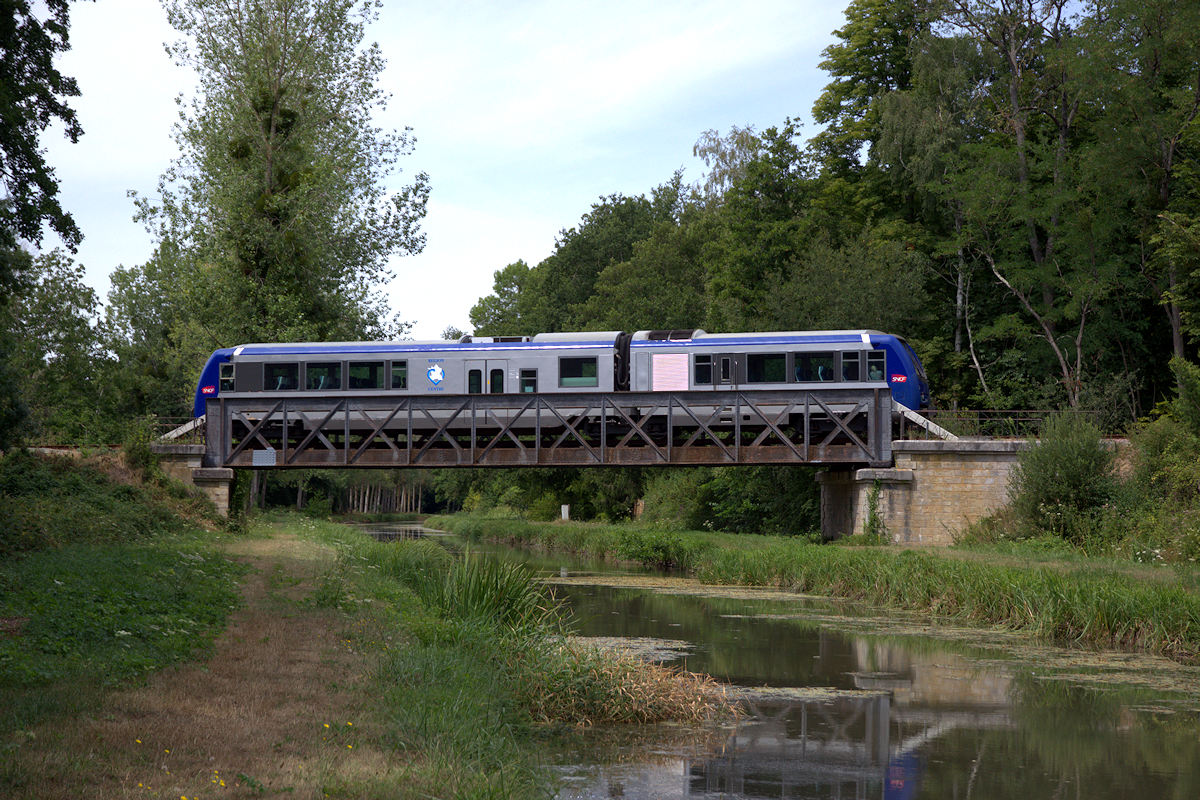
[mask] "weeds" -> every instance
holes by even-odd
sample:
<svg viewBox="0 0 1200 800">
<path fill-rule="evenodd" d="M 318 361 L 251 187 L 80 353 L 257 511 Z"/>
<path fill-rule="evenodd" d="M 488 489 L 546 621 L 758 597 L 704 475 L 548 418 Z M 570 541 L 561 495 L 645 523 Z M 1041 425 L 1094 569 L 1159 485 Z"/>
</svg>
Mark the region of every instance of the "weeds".
<svg viewBox="0 0 1200 800">
<path fill-rule="evenodd" d="M 303 529 L 339 551 L 336 576 L 343 593 L 370 603 L 372 625 L 359 644 L 399 640 L 400 645 L 379 647 L 373 674 L 387 746 L 419 757 L 405 776 L 408 796 L 525 797 L 553 794 L 553 775 L 539 766 L 540 741 L 549 725 L 570 727 L 617 722 L 697 721 L 732 710 L 732 705 L 710 680 L 576 644 L 565 635 L 561 607 L 526 567 L 468 553 L 457 559 L 429 539 L 376 543 L 347 528 L 293 516 L 285 524 Z M 518 520 L 506 520 L 505 535 L 531 536 L 535 529 Z M 562 542 L 582 544 L 581 526 L 564 526 Z M 615 535 L 605 538 L 603 546 L 615 553 L 619 544 Z M 472 528 L 479 539 L 485 529 Z"/>
<path fill-rule="evenodd" d="M 436 520 L 439 527 L 468 532 L 472 539 L 496 539 L 553 549 L 557 542 L 569 540 L 573 552 L 637 558 L 647 565 L 661 566 L 663 552 L 679 545 L 684 554 L 675 561 L 684 572 L 709 583 L 767 586 L 865 601 L 879 606 L 907 609 L 1020 630 L 1061 643 L 1146 650 L 1186 661 L 1200 660 L 1200 595 L 1188 590 L 1181 581 L 1137 581 L 1115 566 L 1087 559 L 1061 538 L 1051 536 L 995 544 L 992 551 L 1026 563 L 1019 565 L 988 562 L 985 558 L 955 558 L 929 552 L 858 547 L 828 547 L 797 538 L 660 532 L 609 526 L 573 526 L 579 531 L 595 530 L 601 545 L 594 547 L 560 531 L 568 526 L 512 520 L 493 521 L 466 516 Z"/>
</svg>

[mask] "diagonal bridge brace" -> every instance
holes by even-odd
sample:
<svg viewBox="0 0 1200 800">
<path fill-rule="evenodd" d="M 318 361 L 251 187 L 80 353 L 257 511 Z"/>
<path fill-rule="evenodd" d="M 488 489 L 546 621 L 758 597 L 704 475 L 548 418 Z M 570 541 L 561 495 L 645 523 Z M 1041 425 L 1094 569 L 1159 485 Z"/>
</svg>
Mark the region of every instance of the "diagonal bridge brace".
<svg viewBox="0 0 1200 800">
<path fill-rule="evenodd" d="M 592 457 L 598 463 L 603 463 L 603 460 L 595 450 L 583 437 L 577 429 L 578 424 L 586 420 L 591 405 L 586 405 L 573 422 L 564 417 L 553 405 L 540 400 L 539 406 L 543 405 L 567 428 L 563 432 L 549 449 L 550 453 L 558 448 L 569 436 L 573 436 L 579 443 Z"/>
<path fill-rule="evenodd" d="M 470 400 L 463 402 L 445 421 L 438 426 L 435 432 L 431 435 L 412 460 L 413 463 L 418 462 L 440 437 L 445 438 L 457 452 L 460 459 L 464 449 L 448 432 L 449 426 L 470 406 Z M 427 409 L 421 408 L 421 412 L 433 423 L 437 426 L 437 421 Z"/>
<path fill-rule="evenodd" d="M 738 459 L 717 436 L 710 426 L 714 421 L 718 421 L 721 414 L 731 407 L 729 403 L 723 403 L 711 414 L 706 422 L 702 422 L 699 418 L 686 403 L 679 403 L 673 395 L 668 402 L 668 417 L 671 416 L 672 408 L 676 403 L 697 424 L 698 428 L 682 446 L 686 447 L 690 446 L 702 435 L 707 434 L 712 441 L 720 448 L 729 460 L 736 463 Z"/>
<path fill-rule="evenodd" d="M 660 459 L 665 462 L 669 461 L 668 456 L 642 427 L 654 417 L 661 406 L 657 405 L 641 415 L 640 421 L 636 421 L 621 407 L 612 403 L 608 404 L 631 428 L 620 441 L 616 444 L 614 449 L 624 448 L 632 438 L 636 435 L 654 450 Z"/>
<path fill-rule="evenodd" d="M 286 460 L 288 464 L 294 463 L 296 458 L 307 448 L 314 438 L 318 438 L 327 450 L 334 452 L 338 450 L 325 435 L 323 431 L 326 424 L 340 411 L 344 408 L 346 401 L 338 402 L 324 417 L 291 452 Z M 311 422 L 303 411 L 297 411 L 297 415 L 303 424 L 307 425 Z"/>
<path fill-rule="evenodd" d="M 782 421 L 788 418 L 797 405 L 797 401 L 793 398 L 779 415 L 773 419 L 769 418 L 755 403 L 739 393 L 739 399 L 743 406 L 743 411 L 748 410 L 756 415 L 766 427 L 756 438 L 750 446 L 759 446 L 773 433 L 786 445 L 799 460 L 805 459 L 790 437 L 786 436 L 779 426 Z"/>
<path fill-rule="evenodd" d="M 283 401 L 278 401 L 257 423 L 252 425 L 242 412 L 236 411 L 231 415 L 251 430 L 244 436 L 240 444 L 226 457 L 226 463 L 231 463 L 250 443 L 253 439 L 257 439 L 266 449 L 273 449 L 270 444 L 261 434 L 262 429 L 283 406 Z"/>
<path fill-rule="evenodd" d="M 852 410 L 840 418 L 829 406 L 818 397 L 814 395 L 809 396 L 817 403 L 831 421 L 835 424 L 836 428 L 828 434 L 819 446 L 823 447 L 829 444 L 837 434 L 840 429 L 864 454 L 869 460 L 876 457 L 854 432 L 847 425 L 861 412 L 868 410 L 868 406 L 862 401 L 858 402 Z"/>
<path fill-rule="evenodd" d="M 490 451 L 500 443 L 505 435 L 514 442 L 523 453 L 528 449 L 512 431 L 513 426 L 521 419 L 523 415 L 536 405 L 536 399 L 531 399 L 504 424 L 482 451 L 474 459 L 474 464 L 480 464 Z M 485 421 L 490 410 L 484 409 Z"/>
<path fill-rule="evenodd" d="M 400 411 L 408 408 L 409 401 L 402 401 L 395 406 L 382 422 L 375 426 L 370 435 L 366 436 L 356 450 L 348 459 L 348 463 L 354 463 L 378 437 L 390 447 L 396 457 L 400 455 L 400 450 L 388 435 L 380 436 L 383 430 Z M 371 423 L 370 416 L 360 408 L 355 410 L 366 422 Z"/>
</svg>

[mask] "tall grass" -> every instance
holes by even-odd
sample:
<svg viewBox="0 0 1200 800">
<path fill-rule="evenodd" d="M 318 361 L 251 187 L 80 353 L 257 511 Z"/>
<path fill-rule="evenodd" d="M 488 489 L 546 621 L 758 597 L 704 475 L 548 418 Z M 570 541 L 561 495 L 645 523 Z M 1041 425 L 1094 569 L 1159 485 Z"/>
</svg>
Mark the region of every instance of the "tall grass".
<svg viewBox="0 0 1200 800">
<path fill-rule="evenodd" d="M 360 645 L 384 641 L 393 643 L 380 651 L 373 670 L 378 709 L 392 747 L 409 754 L 413 764 L 406 776 L 408 796 L 503 797 L 553 796 L 554 779 L 539 763 L 548 731 L 604 723 L 627 722 L 695 721 L 732 711 L 732 704 L 710 680 L 587 647 L 569 639 L 559 604 L 528 568 L 469 553 L 457 559 L 429 539 L 377 543 L 344 526 L 297 518 L 281 523 L 310 534 L 339 551 L 338 574 L 330 578 L 344 587 L 342 594 L 368 600 L 375 626 Z"/>
<path fill-rule="evenodd" d="M 1200 658 L 1200 597 L 1182 587 L 1160 582 L 1138 583 L 1125 574 L 1099 568 L 1058 569 L 1052 566 L 1022 567 L 943 557 L 930 552 L 857 550 L 806 545 L 782 544 L 759 552 L 727 550 L 717 553 L 696 572 L 701 581 L 769 586 L 855 599 L 879 605 L 913 610 L 1027 631 L 1055 642 L 1151 651 L 1189 662 Z"/>
<path fill-rule="evenodd" d="M 699 531 L 667 531 L 629 526 L 579 523 L 541 523 L 509 518 L 495 519 L 469 515 L 431 517 L 426 523 L 432 527 L 451 531 L 472 542 L 484 541 L 574 554 L 590 558 L 637 562 L 649 568 L 693 571 L 710 552 L 736 543 L 740 546 L 754 548 L 779 538 L 759 535 L 736 535 Z"/>
<path fill-rule="evenodd" d="M 49 714 L 78 712 L 82 704 L 97 700 L 105 689 L 186 658 L 209 644 L 239 600 L 235 585 L 241 569 L 214 549 L 211 535 L 195 529 L 153 490 L 114 482 L 101 470 L 68 458 L 40 458 L 24 452 L 13 452 L 0 459 L 0 614 L 7 633 L 0 635 L 0 730 L 26 726 Z"/>
<path fill-rule="evenodd" d="M 113 481 L 98 468 L 67 457 L 41 457 L 22 451 L 12 451 L 0 459 L 0 557 L 82 543 L 116 543 L 174 532 L 182 525 L 180 518 L 159 494 L 148 489 Z"/>
<path fill-rule="evenodd" d="M 541 588 L 530 571 L 520 565 L 482 558 L 468 552 L 463 558 L 451 564 L 442 572 L 425 571 L 411 574 L 408 582 L 422 600 L 442 616 L 470 623 L 474 622 L 496 625 L 506 632 L 535 634 L 558 628 L 561 622 L 558 603 Z"/>
<path fill-rule="evenodd" d="M 1177 581 L 1140 581 L 1117 569 L 1090 565 L 1082 558 L 1065 563 L 1043 561 L 1018 565 L 952 557 L 929 551 L 834 547 L 786 537 L 730 536 L 683 532 L 673 534 L 612 526 L 573 526 L 468 517 L 439 518 L 436 524 L 479 540 L 483 539 L 558 549 L 559 542 L 571 542 L 570 551 L 611 558 L 635 558 L 653 566 L 661 560 L 654 541 L 662 542 L 681 571 L 709 583 L 775 587 L 789 590 L 858 600 L 878 606 L 915 611 L 1026 632 L 1057 643 L 1149 651 L 1183 661 L 1200 661 L 1200 595 Z M 594 531 L 599 546 L 588 545 L 587 532 Z"/>
</svg>

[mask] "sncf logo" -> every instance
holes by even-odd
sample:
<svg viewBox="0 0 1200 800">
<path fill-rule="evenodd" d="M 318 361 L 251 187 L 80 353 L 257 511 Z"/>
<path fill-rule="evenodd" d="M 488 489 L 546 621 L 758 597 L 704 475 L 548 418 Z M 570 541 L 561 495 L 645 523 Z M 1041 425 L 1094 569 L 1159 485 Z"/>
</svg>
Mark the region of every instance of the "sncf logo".
<svg viewBox="0 0 1200 800">
<path fill-rule="evenodd" d="M 905 383 L 907 380 L 907 376 L 902 374 L 892 374 L 891 377 L 891 382 L 896 383 Z"/>
<path fill-rule="evenodd" d="M 212 385 L 208 385 L 201 388 L 201 393 L 204 395 L 216 395 L 216 387 Z"/>
</svg>

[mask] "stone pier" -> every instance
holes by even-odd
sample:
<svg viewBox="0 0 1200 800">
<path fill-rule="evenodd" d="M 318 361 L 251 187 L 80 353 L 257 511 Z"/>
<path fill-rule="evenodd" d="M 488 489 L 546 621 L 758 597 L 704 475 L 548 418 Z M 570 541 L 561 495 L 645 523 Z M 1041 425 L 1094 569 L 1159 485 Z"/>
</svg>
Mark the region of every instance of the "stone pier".
<svg viewBox="0 0 1200 800">
<path fill-rule="evenodd" d="M 231 491 L 234 474 L 233 469 L 223 468 L 206 468 L 201 465 L 206 448 L 201 444 L 169 444 L 157 443 L 150 446 L 158 458 L 160 468 L 167 474 L 183 483 L 195 486 L 212 502 L 221 516 L 227 517 L 230 509 Z"/>
<path fill-rule="evenodd" d="M 1031 445 L 1025 440 L 962 439 L 955 441 L 892 441 L 895 468 L 834 469 L 817 475 L 821 487 L 821 522 L 824 539 L 832 539 L 863 532 L 867 527 L 874 496 L 875 513 L 893 542 L 906 544 L 947 545 L 971 523 L 1008 504 L 1010 477 L 1020 452 Z"/>
</svg>

